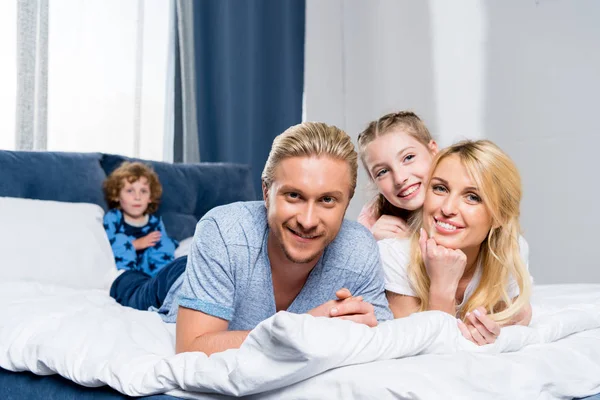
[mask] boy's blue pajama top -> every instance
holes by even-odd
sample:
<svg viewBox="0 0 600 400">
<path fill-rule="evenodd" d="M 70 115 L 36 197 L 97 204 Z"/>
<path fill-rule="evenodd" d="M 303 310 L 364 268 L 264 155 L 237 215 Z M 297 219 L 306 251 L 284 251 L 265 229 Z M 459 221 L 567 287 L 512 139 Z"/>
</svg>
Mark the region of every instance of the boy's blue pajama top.
<svg viewBox="0 0 600 400">
<path fill-rule="evenodd" d="M 117 209 L 111 209 L 104 215 L 104 228 L 106 232 L 114 254 L 116 264 L 118 269 L 141 271 L 153 276 L 160 268 L 169 263 L 174 259 L 174 253 L 178 243 L 167 235 L 164 225 L 161 218 L 154 215 L 149 215 L 148 223 L 141 227 L 132 226 L 125 222 L 122 212 Z M 136 251 L 133 245 L 133 241 L 147 235 L 154 231 L 159 231 L 161 234 L 161 238 L 154 246 L 141 250 Z"/>
</svg>

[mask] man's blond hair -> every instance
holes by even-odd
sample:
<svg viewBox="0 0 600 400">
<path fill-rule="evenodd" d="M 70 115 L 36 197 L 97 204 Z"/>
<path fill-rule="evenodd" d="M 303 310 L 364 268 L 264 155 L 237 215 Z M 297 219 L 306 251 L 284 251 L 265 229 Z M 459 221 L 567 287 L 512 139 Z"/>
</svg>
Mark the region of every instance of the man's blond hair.
<svg viewBox="0 0 600 400">
<path fill-rule="evenodd" d="M 272 185 L 276 168 L 283 159 L 295 157 L 327 156 L 347 162 L 350 170 L 350 200 L 353 196 L 355 191 L 357 178 L 357 153 L 350 137 L 342 129 L 319 122 L 305 122 L 289 128 L 275 138 L 261 177 L 263 183 L 267 189 Z"/>
</svg>

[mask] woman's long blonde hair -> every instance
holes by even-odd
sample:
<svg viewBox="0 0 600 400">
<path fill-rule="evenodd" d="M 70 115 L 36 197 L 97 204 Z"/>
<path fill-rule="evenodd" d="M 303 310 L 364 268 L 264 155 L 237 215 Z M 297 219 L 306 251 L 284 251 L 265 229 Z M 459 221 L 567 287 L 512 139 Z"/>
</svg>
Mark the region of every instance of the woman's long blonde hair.
<svg viewBox="0 0 600 400">
<path fill-rule="evenodd" d="M 521 258 L 519 245 L 520 229 L 519 219 L 520 215 L 520 201 L 522 196 L 521 179 L 515 164 L 497 145 L 485 139 L 477 141 L 462 141 L 441 151 L 433 160 L 429 180 L 442 160 L 451 156 L 457 156 L 479 189 L 482 201 L 492 217 L 492 227 L 480 248 L 478 259 L 482 267 L 481 279 L 478 286 L 462 308 L 458 311 L 457 316 L 463 319 L 467 312 L 471 312 L 479 306 L 483 306 L 495 321 L 502 323 L 510 321 L 530 301 L 531 285 L 529 274 Z M 419 300 L 421 312 L 428 309 L 430 281 L 422 257 L 416 233 L 411 240 L 411 262 L 408 270 L 409 278 Z M 516 280 L 520 293 L 515 301 L 509 297 L 507 289 L 511 275 Z M 422 217 L 420 212 L 414 222 L 417 233 L 422 224 Z"/>
</svg>

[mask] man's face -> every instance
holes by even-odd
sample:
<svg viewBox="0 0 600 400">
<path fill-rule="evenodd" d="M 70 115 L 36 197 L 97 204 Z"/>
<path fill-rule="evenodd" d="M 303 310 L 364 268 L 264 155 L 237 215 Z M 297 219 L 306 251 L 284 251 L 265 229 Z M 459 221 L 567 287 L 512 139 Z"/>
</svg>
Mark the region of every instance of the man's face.
<svg viewBox="0 0 600 400">
<path fill-rule="evenodd" d="M 270 188 L 263 187 L 263 195 L 268 214 L 269 240 L 276 244 L 272 248 L 290 261 L 301 264 L 313 262 L 321 256 L 325 248 L 336 236 L 341 226 L 349 202 L 351 179 L 350 168 L 347 162 L 327 156 L 316 157 L 293 157 L 282 160 L 276 168 L 273 181 Z"/>
</svg>

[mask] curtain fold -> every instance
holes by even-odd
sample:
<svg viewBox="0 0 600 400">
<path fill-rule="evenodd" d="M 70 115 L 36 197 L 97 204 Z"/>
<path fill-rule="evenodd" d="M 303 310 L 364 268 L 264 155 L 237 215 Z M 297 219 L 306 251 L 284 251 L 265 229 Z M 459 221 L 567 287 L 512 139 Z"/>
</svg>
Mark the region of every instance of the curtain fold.
<svg viewBox="0 0 600 400">
<path fill-rule="evenodd" d="M 183 150 L 194 144 L 185 125 L 191 123 L 185 114 L 189 107 L 185 95 L 185 89 L 195 88 L 195 111 L 200 160 L 212 162 L 233 162 L 251 164 L 256 190 L 260 194 L 260 176 L 273 139 L 290 126 L 301 122 L 304 72 L 305 0 L 272 1 L 268 0 L 241 1 L 229 0 L 205 0 L 201 2 L 178 1 L 183 5 L 194 6 L 188 15 L 183 7 L 178 8 L 180 42 L 181 76 L 183 123 Z M 186 68 L 190 68 L 193 59 L 194 73 L 192 77 L 186 75 Z M 191 23 L 193 38 L 186 37 Z"/>
<path fill-rule="evenodd" d="M 15 132 L 15 149 L 20 150 L 45 150 L 47 146 L 47 112 L 48 80 L 48 0 L 19 0 L 17 6 L 17 98 Z"/>
</svg>

